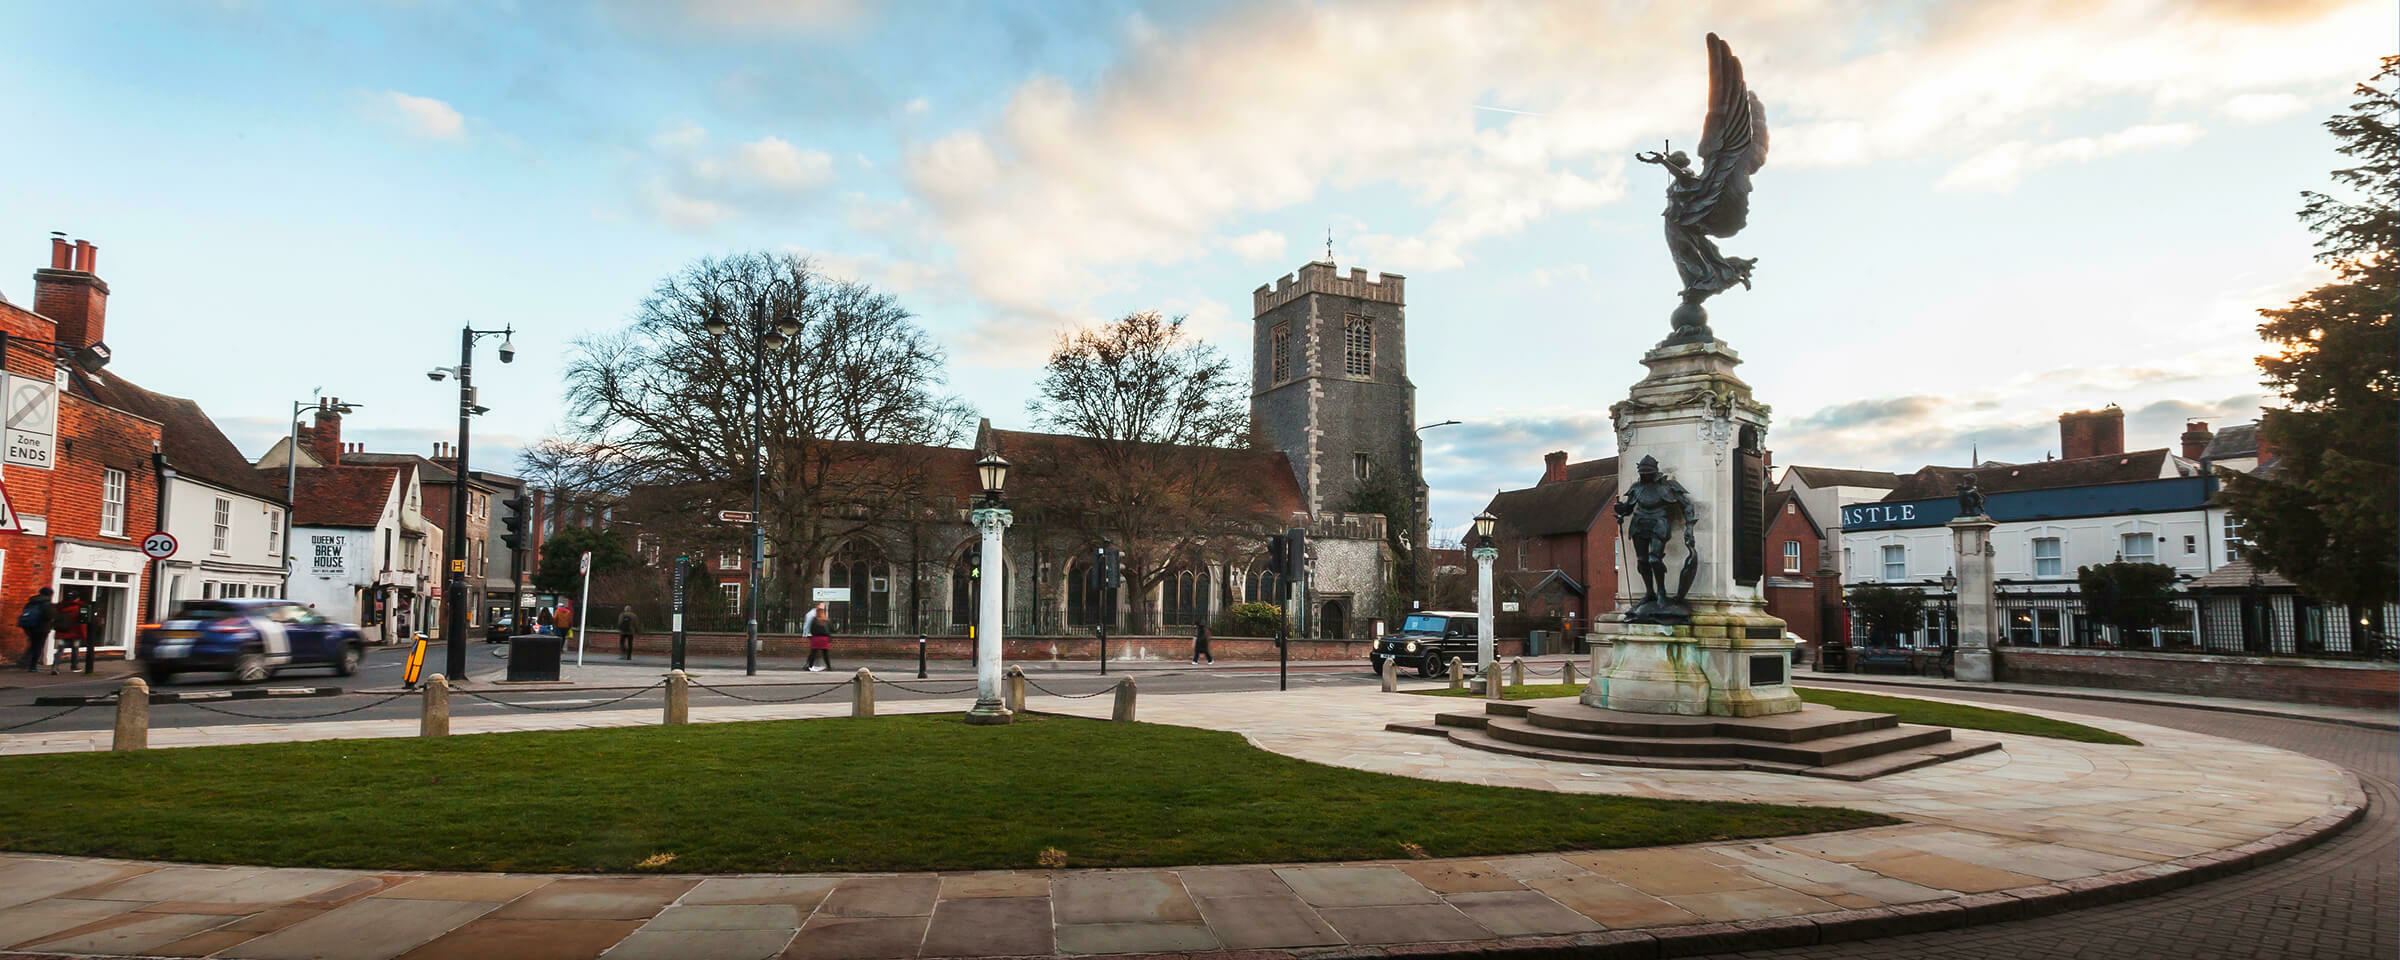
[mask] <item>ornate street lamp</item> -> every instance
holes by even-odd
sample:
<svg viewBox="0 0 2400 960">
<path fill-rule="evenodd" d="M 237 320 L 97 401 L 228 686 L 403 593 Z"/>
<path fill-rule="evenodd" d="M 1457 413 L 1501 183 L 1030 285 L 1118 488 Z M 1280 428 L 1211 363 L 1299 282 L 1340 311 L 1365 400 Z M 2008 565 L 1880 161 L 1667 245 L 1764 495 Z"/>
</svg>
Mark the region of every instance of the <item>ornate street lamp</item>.
<svg viewBox="0 0 2400 960">
<path fill-rule="evenodd" d="M 1945 617 L 1944 646 L 1955 646 L 1957 627 L 1956 592 L 1959 581 L 1953 569 L 1945 572 L 1940 581 L 1945 597 Z"/>
<path fill-rule="evenodd" d="M 1473 524 L 1479 545 L 1470 552 L 1478 566 L 1478 606 L 1477 610 L 1478 640 L 1477 654 L 1479 671 L 1492 669 L 1495 664 L 1494 614 L 1494 585 L 1493 566 L 1498 553 L 1493 546 L 1492 533 L 1498 519 L 1487 509 L 1474 518 Z"/>
<path fill-rule="evenodd" d="M 982 534 L 978 570 L 996 572 L 978 585 L 978 610 L 976 636 L 978 698 L 964 718 L 969 724 L 996 725 L 1011 723 L 1012 713 L 1006 708 L 1001 687 L 1001 669 L 1003 638 L 1003 600 L 1005 576 L 1002 547 L 1004 530 L 1012 523 L 1012 513 L 1003 506 L 1002 494 L 1009 464 L 994 452 L 975 464 L 984 489 L 983 505 L 970 512 L 971 524 Z"/>
<path fill-rule="evenodd" d="M 747 638 L 745 649 L 745 674 L 755 675 L 759 642 L 760 568 L 763 563 L 763 467 L 761 452 L 765 444 L 766 414 L 763 408 L 765 359 L 768 352 L 782 348 L 802 327 L 795 315 L 779 310 L 778 291 L 787 295 L 798 287 L 780 276 L 760 287 L 739 276 L 718 280 L 715 287 L 737 286 L 749 298 L 747 332 L 751 340 L 751 397 L 757 408 L 748 419 L 753 429 L 749 453 L 753 477 L 753 493 L 750 520 L 751 529 L 746 600 Z M 712 309 L 702 321 L 702 329 L 713 337 L 722 337 L 734 328 L 724 309 Z"/>
</svg>

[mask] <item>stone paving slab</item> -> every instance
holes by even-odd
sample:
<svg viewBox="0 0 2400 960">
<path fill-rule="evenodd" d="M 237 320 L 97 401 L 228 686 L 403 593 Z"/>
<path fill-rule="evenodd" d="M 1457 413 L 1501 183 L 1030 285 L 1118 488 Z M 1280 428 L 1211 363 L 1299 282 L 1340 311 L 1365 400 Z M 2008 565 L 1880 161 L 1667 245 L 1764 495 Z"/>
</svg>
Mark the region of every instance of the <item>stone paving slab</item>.
<svg viewBox="0 0 2400 960">
<path fill-rule="evenodd" d="M 1576 792 L 1847 806 L 1889 813 L 1908 822 L 1840 833 L 1662 848 L 1418 861 L 859 876 L 616 877 L 441 874 L 191 866 L 0 854 L 0 949 L 120 954 L 146 951 L 242 958 L 709 957 L 881 960 L 938 957 L 1240 952 L 1252 960 L 1326 950 L 1650 955 L 1816 942 L 2008 919 L 2152 893 L 2267 862 L 2344 827 L 2364 805 L 2356 783 L 2333 766 L 2285 752 L 2123 721 L 2076 718 L 2142 739 L 2141 748 L 2002 736 L 2003 751 L 1856 784 L 1758 773 L 1591 768 L 1474 751 L 1380 729 L 1440 706 L 1420 697 L 1317 690 L 1304 697 L 1240 692 L 1159 697 L 1142 704 L 1146 720 L 1236 731 L 1263 748 L 1329 764 L 1424 778 Z M 389 735 L 367 723 L 160 730 L 153 737 L 194 744 L 280 738 Z M 655 723 L 645 710 L 456 720 L 461 733 Z M 694 709 L 700 722 L 840 715 L 846 703 Z M 1034 697 L 1035 710 L 1104 716 L 1109 704 Z M 886 704 L 886 712 L 956 711 L 964 702 Z"/>
</svg>

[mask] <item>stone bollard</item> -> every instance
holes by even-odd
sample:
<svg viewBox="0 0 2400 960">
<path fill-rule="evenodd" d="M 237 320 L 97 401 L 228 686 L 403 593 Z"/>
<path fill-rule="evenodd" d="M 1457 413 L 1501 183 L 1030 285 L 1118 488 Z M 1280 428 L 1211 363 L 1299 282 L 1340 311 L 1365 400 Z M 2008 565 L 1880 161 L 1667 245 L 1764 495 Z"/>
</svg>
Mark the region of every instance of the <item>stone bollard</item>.
<svg viewBox="0 0 2400 960">
<path fill-rule="evenodd" d="M 1509 686 L 1524 686 L 1525 668 L 1522 657 L 1513 658 L 1510 665 Z"/>
<path fill-rule="evenodd" d="M 1453 690 L 1461 690 L 1465 688 L 1464 668 L 1462 662 L 1456 657 L 1452 657 L 1448 664 L 1449 688 Z"/>
<path fill-rule="evenodd" d="M 683 670 L 672 670 L 667 674 L 664 716 L 664 724 L 689 724 L 689 677 Z"/>
<path fill-rule="evenodd" d="M 436 673 L 426 678 L 423 684 L 420 737 L 441 737 L 450 735 L 450 717 L 449 686 L 445 675 Z"/>
<path fill-rule="evenodd" d="M 146 749 L 149 724 L 150 691 L 146 680 L 137 676 L 128 679 L 121 688 L 118 701 L 112 747 L 113 751 L 126 751 Z"/>
<path fill-rule="evenodd" d="M 1562 662 L 1562 682 L 1569 685 L 1580 683 L 1577 673 L 1575 661 L 1571 659 Z"/>
<path fill-rule="evenodd" d="M 1485 699 L 1495 701 L 1504 699 L 1503 694 L 1503 674 L 1495 663 L 1492 667 L 1483 671 L 1480 678 L 1483 684 Z"/>
<path fill-rule="evenodd" d="M 869 669 L 862 667 L 857 670 L 854 680 L 853 717 L 872 717 L 875 713 L 875 681 Z"/>
<path fill-rule="evenodd" d="M 1387 659 L 1383 664 L 1380 671 L 1381 687 L 1382 692 L 1388 693 L 1397 691 L 1397 677 L 1398 669 L 1396 659 Z"/>
<path fill-rule="evenodd" d="M 1136 688 L 1134 680 L 1129 676 L 1118 683 L 1111 721 L 1131 723 L 1136 721 Z"/>
<path fill-rule="evenodd" d="M 1004 706 L 1013 714 L 1023 713 L 1025 709 L 1026 687 L 1026 679 L 1021 667 L 1010 665 L 1003 680 L 1003 690 Z"/>
</svg>

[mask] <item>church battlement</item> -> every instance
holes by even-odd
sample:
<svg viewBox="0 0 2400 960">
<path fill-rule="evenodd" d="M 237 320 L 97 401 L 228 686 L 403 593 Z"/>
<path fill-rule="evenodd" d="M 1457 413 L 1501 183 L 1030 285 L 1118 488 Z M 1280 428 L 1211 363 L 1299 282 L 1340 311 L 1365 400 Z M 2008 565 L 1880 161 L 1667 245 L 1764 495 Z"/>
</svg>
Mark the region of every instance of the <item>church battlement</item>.
<svg viewBox="0 0 2400 960">
<path fill-rule="evenodd" d="M 1272 287 L 1263 284 L 1254 291 L 1254 318 L 1310 293 L 1323 293 L 1404 306 L 1404 276 L 1392 273 L 1382 273 L 1372 280 L 1363 268 L 1352 268 L 1346 277 L 1339 274 L 1334 263 L 1324 261 L 1315 261 L 1304 265 L 1297 273 L 1284 275 Z"/>
</svg>

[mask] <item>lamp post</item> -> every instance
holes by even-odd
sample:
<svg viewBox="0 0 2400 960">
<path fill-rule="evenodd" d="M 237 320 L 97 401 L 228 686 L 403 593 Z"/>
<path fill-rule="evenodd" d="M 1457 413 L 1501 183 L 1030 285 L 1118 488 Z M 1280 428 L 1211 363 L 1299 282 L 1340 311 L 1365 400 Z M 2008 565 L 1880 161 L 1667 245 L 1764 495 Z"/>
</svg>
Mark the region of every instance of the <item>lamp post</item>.
<svg viewBox="0 0 2400 960">
<path fill-rule="evenodd" d="M 753 484 L 747 594 L 747 641 L 745 647 L 745 674 L 755 676 L 759 641 L 760 567 L 763 563 L 763 475 L 762 452 L 765 443 L 764 372 L 766 352 L 780 348 L 798 334 L 801 325 L 794 313 L 778 312 L 774 298 L 779 289 L 787 295 L 799 288 L 780 276 L 760 286 L 738 275 L 717 281 L 717 289 L 737 285 L 750 300 L 746 325 L 751 356 L 751 397 L 755 408 L 749 418 L 753 433 L 748 443 Z M 734 325 L 718 310 L 713 310 L 702 326 L 711 336 L 724 336 Z"/>
<path fill-rule="evenodd" d="M 455 368 L 436 368 L 427 374 L 435 383 L 454 373 L 459 382 L 458 437 L 450 525 L 445 537 L 447 568 L 445 601 L 443 606 L 447 677 L 452 684 L 467 681 L 467 621 L 465 560 L 467 541 L 466 528 L 471 417 L 488 411 L 478 403 L 472 381 L 472 352 L 477 340 L 490 336 L 502 337 L 497 354 L 502 363 L 514 362 L 513 325 L 497 330 L 478 330 L 462 325 L 460 362 Z"/>
<path fill-rule="evenodd" d="M 978 699 L 964 717 L 968 724 L 995 725 L 1011 723 L 1012 717 L 1004 702 L 1001 684 L 1002 647 L 1004 638 L 1002 618 L 1004 585 L 1005 575 L 1002 547 L 1004 530 L 1012 523 L 1012 513 L 1003 506 L 1002 493 L 1009 465 L 1006 460 L 993 453 L 976 464 L 984 490 L 983 504 L 970 513 L 971 522 L 981 535 L 979 569 L 1001 573 L 978 584 L 978 611 L 976 635 Z"/>
<path fill-rule="evenodd" d="M 286 511 L 283 524 L 281 549 L 285 566 L 284 598 L 289 599 L 291 595 L 290 583 L 296 570 L 296 560 L 292 555 L 293 523 L 296 512 L 297 441 L 299 417 L 304 410 L 319 408 L 323 387 L 318 387 L 312 393 L 312 399 L 308 401 L 294 401 L 289 426 L 290 432 L 287 444 L 287 468 Z M 364 404 L 345 403 L 337 400 L 333 405 L 324 408 L 338 415 L 347 415 Z"/>
<path fill-rule="evenodd" d="M 1470 552 L 1478 566 L 1478 603 L 1477 608 L 1478 642 L 1477 651 L 1479 670 L 1490 670 L 1494 661 L 1494 627 L 1493 566 L 1498 553 L 1492 545 L 1492 531 L 1498 519 L 1487 510 L 1474 517 L 1473 525 L 1480 544 Z"/>
</svg>

